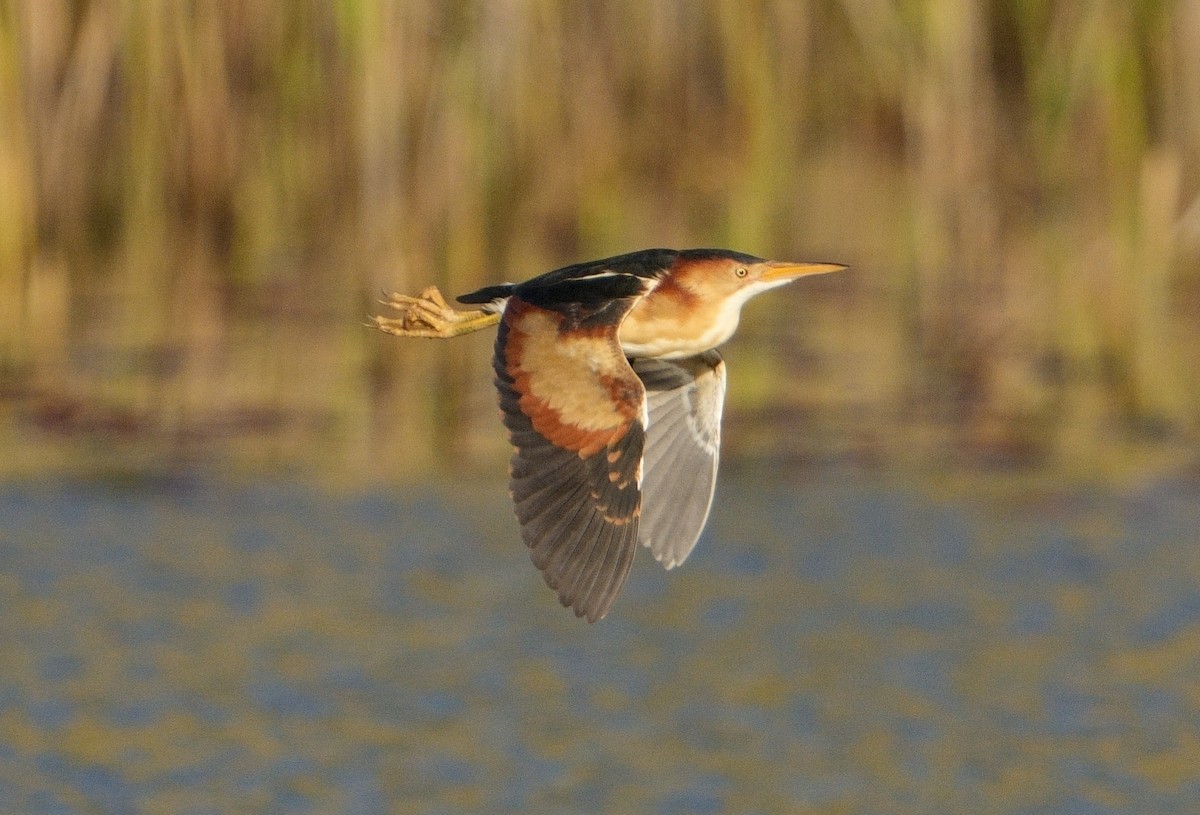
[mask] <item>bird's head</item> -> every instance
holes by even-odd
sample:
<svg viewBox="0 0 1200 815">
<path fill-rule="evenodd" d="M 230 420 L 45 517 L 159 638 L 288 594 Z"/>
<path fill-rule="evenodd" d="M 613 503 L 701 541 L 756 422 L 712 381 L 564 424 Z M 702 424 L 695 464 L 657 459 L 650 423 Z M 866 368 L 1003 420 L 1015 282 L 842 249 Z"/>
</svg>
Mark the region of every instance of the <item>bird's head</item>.
<svg viewBox="0 0 1200 815">
<path fill-rule="evenodd" d="M 828 273 L 847 268 L 842 264 L 818 262 L 787 262 L 767 260 L 738 252 L 702 249 L 681 251 L 669 272 L 672 284 L 698 299 L 714 302 L 726 301 L 738 309 L 753 296 L 788 283 L 803 276 Z"/>
<path fill-rule="evenodd" d="M 655 288 L 625 319 L 620 332 L 621 345 L 628 355 L 673 358 L 689 356 L 720 345 L 731 337 L 738 325 L 743 304 L 756 295 L 804 276 L 836 271 L 846 267 L 832 263 L 796 263 L 772 261 L 741 253 L 717 249 L 694 249 L 677 252 Z"/>
</svg>

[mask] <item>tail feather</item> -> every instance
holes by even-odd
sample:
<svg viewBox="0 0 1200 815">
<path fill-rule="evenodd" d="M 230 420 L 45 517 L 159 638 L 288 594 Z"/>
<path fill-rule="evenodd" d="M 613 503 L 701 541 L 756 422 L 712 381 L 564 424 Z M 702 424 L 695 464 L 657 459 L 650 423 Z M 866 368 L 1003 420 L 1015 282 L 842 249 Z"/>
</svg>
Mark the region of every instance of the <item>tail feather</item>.
<svg viewBox="0 0 1200 815">
<path fill-rule="evenodd" d="M 512 294 L 515 284 L 507 283 L 503 284 L 484 287 L 474 292 L 458 296 L 457 301 L 464 304 L 483 304 L 506 298 Z"/>
</svg>

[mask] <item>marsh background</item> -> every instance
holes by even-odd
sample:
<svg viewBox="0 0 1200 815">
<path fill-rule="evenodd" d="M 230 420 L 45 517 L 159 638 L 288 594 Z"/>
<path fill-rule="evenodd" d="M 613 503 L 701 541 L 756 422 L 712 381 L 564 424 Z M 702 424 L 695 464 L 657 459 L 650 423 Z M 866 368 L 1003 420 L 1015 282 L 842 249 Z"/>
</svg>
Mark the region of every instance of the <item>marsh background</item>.
<svg viewBox="0 0 1200 815">
<path fill-rule="evenodd" d="M 199 2 L 0 0 L 0 601 L 0 745 L 8 775 L 0 805 L 16 811 L 596 811 L 862 811 L 1092 812 L 1189 810 L 1200 796 L 1200 572 L 1196 558 L 1200 454 L 1200 3 L 893 0 L 713 2 Z M 555 607 L 521 552 L 504 499 L 505 443 L 495 415 L 487 336 L 405 343 L 362 326 L 381 290 L 461 290 L 647 246 L 724 246 L 780 259 L 838 260 L 854 268 L 754 301 L 731 345 L 723 481 L 711 531 L 686 569 L 665 580 L 643 556 L 614 619 L 588 629 Z"/>
</svg>

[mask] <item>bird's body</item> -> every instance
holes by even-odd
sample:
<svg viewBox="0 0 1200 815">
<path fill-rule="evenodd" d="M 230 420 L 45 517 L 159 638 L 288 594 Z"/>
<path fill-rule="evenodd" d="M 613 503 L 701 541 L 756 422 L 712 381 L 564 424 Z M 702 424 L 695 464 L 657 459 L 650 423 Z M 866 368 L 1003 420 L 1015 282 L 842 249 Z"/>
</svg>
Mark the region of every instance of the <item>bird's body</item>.
<svg viewBox="0 0 1200 815">
<path fill-rule="evenodd" d="M 694 547 L 707 518 L 715 484 L 726 367 L 715 349 L 736 331 L 742 306 L 753 296 L 802 276 L 844 269 L 839 264 L 775 262 L 728 250 L 681 250 L 655 249 L 564 267 L 519 284 L 493 285 L 457 299 L 484 307 L 478 312 L 454 312 L 433 288 L 418 298 L 395 296 L 388 303 L 403 310 L 401 319 L 374 318 L 378 328 L 403 336 L 452 336 L 499 322 L 493 365 L 503 418 L 513 445 L 511 488 L 522 535 L 533 560 L 562 603 L 593 622 L 607 614 L 625 579 L 640 540 L 668 569 L 682 562 Z"/>
</svg>

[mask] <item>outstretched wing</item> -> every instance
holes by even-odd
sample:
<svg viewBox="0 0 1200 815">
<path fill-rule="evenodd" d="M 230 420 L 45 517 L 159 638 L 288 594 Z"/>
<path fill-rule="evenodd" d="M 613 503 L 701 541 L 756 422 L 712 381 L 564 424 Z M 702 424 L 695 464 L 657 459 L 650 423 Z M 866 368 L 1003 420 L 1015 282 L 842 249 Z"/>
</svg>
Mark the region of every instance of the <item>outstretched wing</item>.
<svg viewBox="0 0 1200 815">
<path fill-rule="evenodd" d="M 645 390 L 626 359 L 617 340 L 617 327 L 643 291 L 644 282 L 632 278 L 624 288 L 603 280 L 606 296 L 588 297 L 585 281 L 573 281 L 554 290 L 516 291 L 506 304 L 495 347 L 494 366 L 503 418 L 515 450 L 511 464 L 511 489 L 521 534 L 547 584 L 556 590 L 561 603 L 592 622 L 606 615 L 626 579 L 636 550 L 641 503 L 640 480 L 645 428 Z"/>
<path fill-rule="evenodd" d="M 644 475 L 642 487 L 645 498 L 640 527 L 640 539 L 665 568 L 670 569 L 684 561 L 693 549 L 705 525 L 713 498 L 719 459 L 720 429 L 726 378 L 724 362 L 717 351 L 711 350 L 697 356 L 678 360 L 634 359 L 632 366 L 646 388 L 649 418 L 644 456 Z"/>
</svg>

